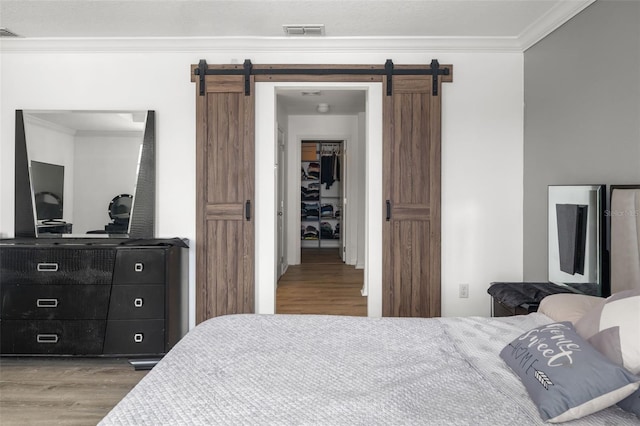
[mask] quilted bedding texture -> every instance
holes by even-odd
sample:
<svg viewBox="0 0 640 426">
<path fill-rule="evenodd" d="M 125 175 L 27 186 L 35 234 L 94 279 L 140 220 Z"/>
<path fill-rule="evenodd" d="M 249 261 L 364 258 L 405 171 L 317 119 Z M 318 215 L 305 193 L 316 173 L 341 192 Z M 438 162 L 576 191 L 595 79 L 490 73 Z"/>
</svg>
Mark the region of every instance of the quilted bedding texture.
<svg viewBox="0 0 640 426">
<path fill-rule="evenodd" d="M 526 330 L 552 321 L 543 314 L 535 313 L 530 315 L 498 318 L 467 317 L 463 318 L 369 318 L 304 315 L 229 315 L 208 320 L 189 332 L 102 421 L 99 425 L 234 425 L 238 424 L 281 425 L 544 425 L 521 382 L 499 357 L 500 350 L 510 341 Z M 569 424 L 574 425 L 637 425 L 637 418 L 614 406 Z"/>
</svg>

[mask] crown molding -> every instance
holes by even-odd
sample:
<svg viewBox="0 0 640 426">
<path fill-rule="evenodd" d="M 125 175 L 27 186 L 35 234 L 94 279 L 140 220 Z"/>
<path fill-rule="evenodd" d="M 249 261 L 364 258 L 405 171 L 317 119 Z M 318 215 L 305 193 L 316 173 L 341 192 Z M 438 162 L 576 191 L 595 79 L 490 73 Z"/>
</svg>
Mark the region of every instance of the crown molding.
<svg viewBox="0 0 640 426">
<path fill-rule="evenodd" d="M 275 53 L 312 53 L 359 52 L 376 53 L 428 51 L 465 52 L 522 52 L 521 46 L 517 38 L 511 37 L 344 37 L 303 38 L 283 37 L 194 37 L 192 38 L 25 38 L 0 40 L 0 53 L 92 53 L 109 52 L 128 53 L 151 52 L 200 52 L 213 51 L 220 52 L 231 51 L 236 52 L 241 51 Z"/>
<path fill-rule="evenodd" d="M 524 30 L 518 37 L 523 52 L 531 47 L 588 7 L 597 0 L 565 0 L 558 3 L 546 13 Z"/>
</svg>

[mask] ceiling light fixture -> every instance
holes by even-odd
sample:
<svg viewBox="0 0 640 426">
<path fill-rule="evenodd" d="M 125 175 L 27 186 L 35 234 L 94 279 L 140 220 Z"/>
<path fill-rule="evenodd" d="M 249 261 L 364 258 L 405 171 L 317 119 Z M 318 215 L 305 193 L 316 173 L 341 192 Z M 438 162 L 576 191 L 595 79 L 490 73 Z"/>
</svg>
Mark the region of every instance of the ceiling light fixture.
<svg viewBox="0 0 640 426">
<path fill-rule="evenodd" d="M 325 103 L 319 103 L 317 107 L 317 111 L 321 113 L 327 113 L 329 110 L 329 104 Z"/>
<path fill-rule="evenodd" d="M 302 91 L 301 94 L 303 96 L 320 96 L 321 94 L 321 92 L 319 91 Z"/>
<path fill-rule="evenodd" d="M 314 36 L 325 36 L 325 28 L 324 24 L 286 24 L 282 26 L 284 31 L 287 36 L 297 36 L 301 37 Z"/>
</svg>

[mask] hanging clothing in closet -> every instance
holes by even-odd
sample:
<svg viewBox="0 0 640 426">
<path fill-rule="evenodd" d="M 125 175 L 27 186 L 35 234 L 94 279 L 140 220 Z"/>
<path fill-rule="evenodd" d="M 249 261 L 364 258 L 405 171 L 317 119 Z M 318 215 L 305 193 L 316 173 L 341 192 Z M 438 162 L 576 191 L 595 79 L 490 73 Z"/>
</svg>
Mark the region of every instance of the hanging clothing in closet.
<svg viewBox="0 0 640 426">
<path fill-rule="evenodd" d="M 326 189 L 329 189 L 333 184 L 335 182 L 340 180 L 340 160 L 334 151 L 333 153 L 323 153 L 321 159 L 321 183 L 326 184 Z"/>
</svg>

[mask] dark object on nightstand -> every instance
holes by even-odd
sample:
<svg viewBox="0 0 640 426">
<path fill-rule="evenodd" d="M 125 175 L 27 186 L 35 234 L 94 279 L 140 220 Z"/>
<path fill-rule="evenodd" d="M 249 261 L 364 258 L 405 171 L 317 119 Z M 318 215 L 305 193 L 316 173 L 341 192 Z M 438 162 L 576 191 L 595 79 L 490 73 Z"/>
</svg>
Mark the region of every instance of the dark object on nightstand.
<svg viewBox="0 0 640 426">
<path fill-rule="evenodd" d="M 565 286 L 561 286 L 550 282 L 492 282 L 487 292 L 493 297 L 492 316 L 497 317 L 519 315 L 525 315 L 537 311 L 540 301 L 545 297 L 549 295 L 561 293 L 577 293 L 570 288 Z"/>
</svg>

